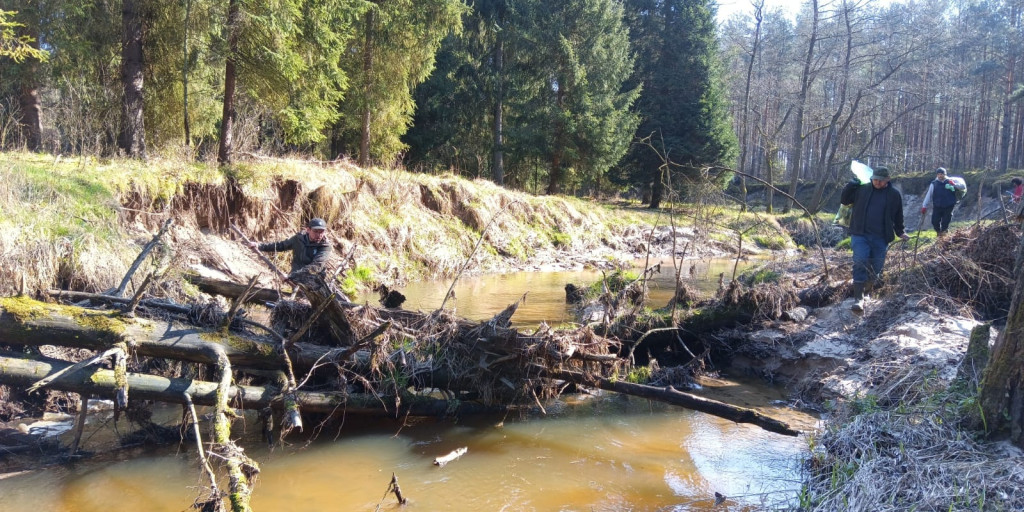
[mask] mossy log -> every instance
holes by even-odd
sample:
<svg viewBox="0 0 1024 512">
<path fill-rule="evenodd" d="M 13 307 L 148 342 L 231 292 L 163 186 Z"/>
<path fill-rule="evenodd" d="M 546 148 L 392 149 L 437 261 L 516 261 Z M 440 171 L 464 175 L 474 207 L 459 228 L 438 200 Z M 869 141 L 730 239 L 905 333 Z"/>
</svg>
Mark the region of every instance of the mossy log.
<svg viewBox="0 0 1024 512">
<path fill-rule="evenodd" d="M 401 405 L 396 408 L 393 400 L 383 400 L 378 396 L 369 393 L 315 392 L 299 390 L 295 394 L 304 412 L 329 414 L 338 413 L 394 417 L 407 416 L 425 416 L 430 417 L 503 411 L 508 408 L 461 401 L 451 401 L 427 396 L 410 394 L 402 397 Z M 219 383 L 181 378 L 171 378 L 128 372 L 127 382 L 131 391 L 130 400 L 151 400 L 180 404 L 187 404 L 186 393 L 199 405 L 216 405 Z M 72 363 L 44 357 L 0 351 L 0 383 L 12 386 L 27 386 L 69 367 Z M 114 371 L 90 366 L 71 372 L 48 384 L 48 388 L 113 399 L 119 387 Z M 254 386 L 234 385 L 229 387 L 226 396 L 233 408 L 259 410 L 269 407 L 282 410 L 285 405 L 278 388 L 274 386 Z"/>
</svg>

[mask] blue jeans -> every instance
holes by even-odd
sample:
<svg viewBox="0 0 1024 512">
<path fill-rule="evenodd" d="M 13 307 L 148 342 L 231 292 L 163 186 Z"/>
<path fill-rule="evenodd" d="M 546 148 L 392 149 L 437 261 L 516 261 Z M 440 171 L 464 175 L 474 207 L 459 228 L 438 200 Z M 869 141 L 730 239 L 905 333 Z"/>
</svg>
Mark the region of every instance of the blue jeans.
<svg viewBox="0 0 1024 512">
<path fill-rule="evenodd" d="M 883 237 L 876 235 L 851 235 L 851 246 L 853 253 L 853 267 L 852 274 L 854 283 L 863 283 L 876 280 L 881 274 L 886 256 L 888 245 Z"/>
</svg>

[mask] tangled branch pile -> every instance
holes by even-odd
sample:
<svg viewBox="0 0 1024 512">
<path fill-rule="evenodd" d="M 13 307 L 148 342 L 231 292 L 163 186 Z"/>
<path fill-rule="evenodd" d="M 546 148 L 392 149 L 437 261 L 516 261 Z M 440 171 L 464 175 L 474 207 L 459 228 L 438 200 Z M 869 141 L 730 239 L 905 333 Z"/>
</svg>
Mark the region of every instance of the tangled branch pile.
<svg viewBox="0 0 1024 512">
<path fill-rule="evenodd" d="M 1012 273 L 1015 249 L 1019 244 L 1020 232 L 1011 225 L 1000 224 L 989 226 L 974 226 L 968 229 L 955 232 L 948 240 L 941 242 L 925 253 L 921 273 L 907 276 L 904 283 L 908 289 L 949 298 L 958 303 L 967 305 L 983 318 L 997 318 L 1006 315 L 1013 288 Z"/>
</svg>

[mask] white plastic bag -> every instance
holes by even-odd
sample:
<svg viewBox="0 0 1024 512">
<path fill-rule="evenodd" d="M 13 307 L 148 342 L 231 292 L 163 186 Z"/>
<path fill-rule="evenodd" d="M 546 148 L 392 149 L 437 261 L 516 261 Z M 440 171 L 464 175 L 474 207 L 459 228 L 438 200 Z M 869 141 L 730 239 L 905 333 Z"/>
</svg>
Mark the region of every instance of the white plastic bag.
<svg viewBox="0 0 1024 512">
<path fill-rule="evenodd" d="M 858 179 L 862 185 L 871 182 L 871 177 L 874 173 L 873 169 L 867 165 L 855 160 L 851 161 L 851 170 Z"/>
<path fill-rule="evenodd" d="M 871 177 L 874 173 L 873 169 L 867 165 L 853 159 L 850 166 L 851 170 L 861 184 L 866 184 L 871 181 Z M 841 205 L 833 221 L 833 224 L 842 227 L 848 227 L 852 213 L 852 206 L 846 205 Z"/>
</svg>

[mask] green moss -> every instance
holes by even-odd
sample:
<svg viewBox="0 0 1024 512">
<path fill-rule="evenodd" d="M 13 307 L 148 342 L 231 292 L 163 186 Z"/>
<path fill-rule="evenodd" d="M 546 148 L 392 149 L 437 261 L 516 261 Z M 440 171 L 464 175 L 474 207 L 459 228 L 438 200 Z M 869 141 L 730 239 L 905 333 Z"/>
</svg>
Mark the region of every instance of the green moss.
<svg viewBox="0 0 1024 512">
<path fill-rule="evenodd" d="M 571 236 L 562 232 L 556 231 L 552 231 L 549 235 L 552 241 L 553 246 L 557 248 L 567 248 L 571 246 L 572 240 Z"/>
<path fill-rule="evenodd" d="M 0 298 L 0 307 L 4 312 L 13 316 L 19 323 L 23 323 L 39 317 L 47 316 L 50 312 L 50 306 L 27 297 L 22 296 L 20 297 L 14 297 Z"/>
<path fill-rule="evenodd" d="M 617 270 L 606 277 L 604 280 L 595 282 L 588 287 L 585 295 L 589 298 L 597 297 L 601 295 L 606 287 L 609 292 L 614 294 L 622 291 L 625 287 L 639 278 L 639 274 L 635 271 Z"/>
<path fill-rule="evenodd" d="M 118 389 L 128 389 L 126 357 L 118 359 L 119 363 L 114 366 L 114 380 Z M 122 342 L 116 345 L 127 355 L 128 353 L 128 348 L 126 343 Z"/>
<path fill-rule="evenodd" d="M 90 377 L 90 382 L 94 384 L 95 386 L 100 387 L 108 388 L 117 386 L 116 376 L 112 372 L 104 371 L 95 371 Z"/>
<path fill-rule="evenodd" d="M 779 234 L 765 235 L 755 235 L 752 237 L 754 242 L 760 247 L 772 250 L 781 250 L 786 248 L 788 244 L 788 241 L 786 237 Z"/>
<path fill-rule="evenodd" d="M 651 368 L 649 366 L 633 367 L 625 379 L 629 382 L 636 384 L 644 384 L 650 381 L 652 374 Z"/>
<path fill-rule="evenodd" d="M 366 288 L 368 283 L 372 282 L 373 276 L 373 270 L 365 265 L 357 264 L 354 268 L 347 272 L 343 278 L 339 280 L 338 285 L 341 291 L 350 297 L 354 297 L 358 295 L 360 291 Z"/>
<path fill-rule="evenodd" d="M 257 353 L 263 356 L 273 356 L 275 352 L 274 346 L 270 344 L 257 342 L 252 340 L 229 333 L 208 331 L 197 334 L 199 337 L 205 341 L 221 344 L 229 347 L 241 352 Z"/>
<path fill-rule="evenodd" d="M 781 273 L 767 268 L 762 267 L 744 272 L 740 275 L 738 279 L 745 284 L 749 286 L 764 283 L 778 283 L 781 277 Z"/>
<path fill-rule="evenodd" d="M 72 312 L 72 316 L 81 327 L 107 334 L 115 340 L 120 340 L 126 331 L 126 324 L 127 320 L 119 316 L 118 312 L 88 310 L 75 308 Z"/>
</svg>

